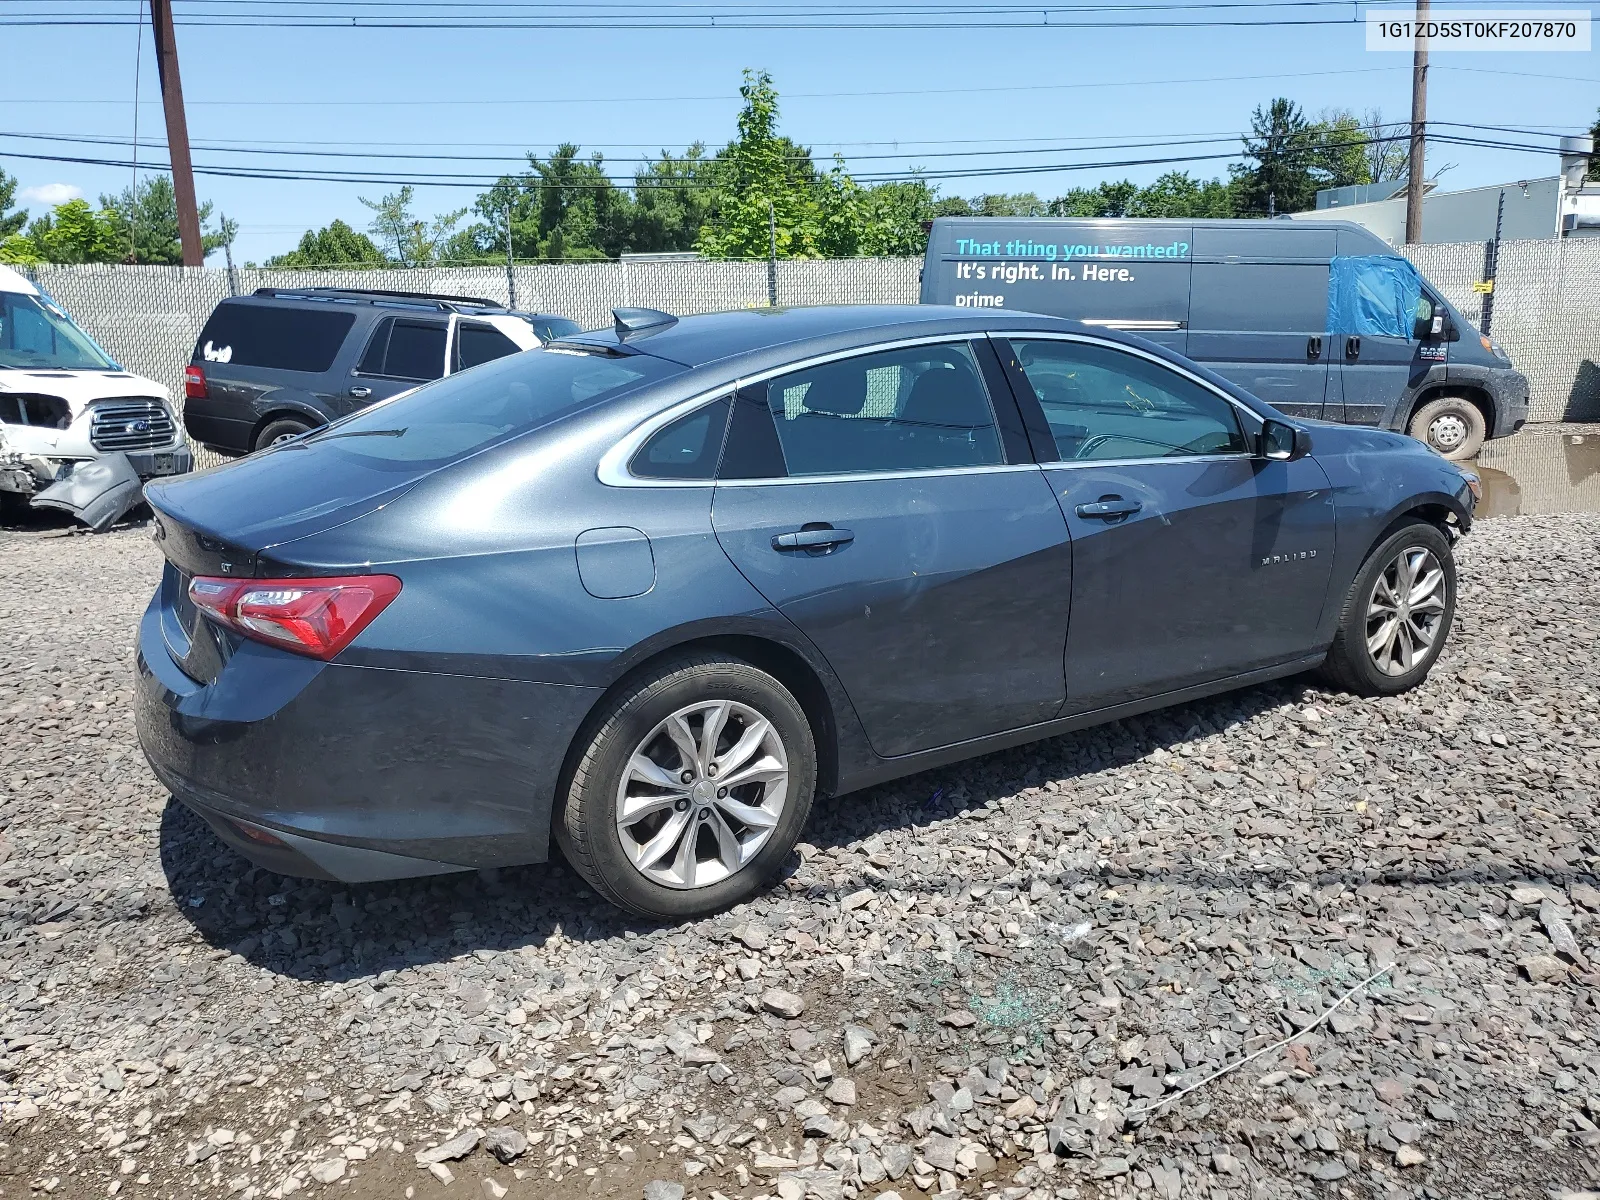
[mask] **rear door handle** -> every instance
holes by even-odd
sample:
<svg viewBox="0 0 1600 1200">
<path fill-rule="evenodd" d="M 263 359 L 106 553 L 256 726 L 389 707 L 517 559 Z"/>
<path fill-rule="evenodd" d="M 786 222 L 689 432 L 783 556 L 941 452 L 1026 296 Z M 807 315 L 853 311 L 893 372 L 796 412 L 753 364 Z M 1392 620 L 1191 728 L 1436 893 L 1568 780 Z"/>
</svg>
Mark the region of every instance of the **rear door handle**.
<svg viewBox="0 0 1600 1200">
<path fill-rule="evenodd" d="M 1312 336 L 1308 338 L 1307 347 L 1307 357 L 1310 361 L 1320 359 L 1323 347 L 1323 339 L 1318 336 Z"/>
<path fill-rule="evenodd" d="M 1076 505 L 1075 512 L 1081 517 L 1114 520 L 1139 512 L 1143 506 L 1140 502 L 1116 497 L 1107 497 L 1095 502 Z"/>
<path fill-rule="evenodd" d="M 348 394 L 352 397 L 362 399 L 369 397 L 372 393 L 372 389 L 369 387 L 359 385 L 348 388 Z"/>
<path fill-rule="evenodd" d="M 810 550 L 834 547 L 850 543 L 854 536 L 852 530 L 828 527 L 806 529 L 775 535 L 772 539 L 772 545 L 775 550 Z"/>
</svg>

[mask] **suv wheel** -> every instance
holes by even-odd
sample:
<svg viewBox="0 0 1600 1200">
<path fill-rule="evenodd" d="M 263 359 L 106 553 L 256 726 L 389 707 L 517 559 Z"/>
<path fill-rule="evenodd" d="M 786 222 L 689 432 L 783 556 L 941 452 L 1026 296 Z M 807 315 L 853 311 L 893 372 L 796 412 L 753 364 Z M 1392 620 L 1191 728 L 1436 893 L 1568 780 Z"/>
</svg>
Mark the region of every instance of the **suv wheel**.
<svg viewBox="0 0 1600 1200">
<path fill-rule="evenodd" d="M 1408 431 L 1411 436 L 1425 443 L 1448 459 L 1459 461 L 1474 458 L 1480 451 L 1487 433 L 1486 422 L 1483 412 L 1467 398 L 1451 396 L 1438 398 L 1426 404 L 1415 413 Z"/>
<path fill-rule="evenodd" d="M 816 776 L 816 753 L 810 726 L 798 702 L 775 678 L 741 660 L 697 655 L 666 664 L 627 689 L 599 716 L 572 776 L 554 833 L 569 863 L 602 896 L 630 912 L 650 918 L 674 920 L 702 916 L 744 901 L 776 880 L 808 817 Z"/>
<path fill-rule="evenodd" d="M 289 418 L 282 418 L 269 422 L 260 432 L 255 440 L 254 449 L 258 451 L 293 439 L 308 431 L 313 427 L 302 421 Z"/>
<path fill-rule="evenodd" d="M 1445 534 L 1431 524 L 1419 521 L 1403 526 L 1376 546 L 1354 581 L 1342 611 L 1338 630 L 1322 671 L 1338 688 L 1363 695 L 1388 695 L 1406 691 L 1422 682 L 1439 656 L 1451 630 L 1456 599 L 1456 573 L 1450 544 Z"/>
</svg>

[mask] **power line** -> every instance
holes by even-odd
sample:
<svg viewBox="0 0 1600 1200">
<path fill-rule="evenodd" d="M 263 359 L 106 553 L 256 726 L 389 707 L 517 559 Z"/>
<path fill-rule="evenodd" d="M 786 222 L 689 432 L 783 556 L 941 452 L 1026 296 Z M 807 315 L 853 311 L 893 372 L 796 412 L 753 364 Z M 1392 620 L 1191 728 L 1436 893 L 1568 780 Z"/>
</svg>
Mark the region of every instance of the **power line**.
<svg viewBox="0 0 1600 1200">
<path fill-rule="evenodd" d="M 1227 160 L 1241 157 L 1239 150 L 1225 153 L 1197 154 L 1091 161 L 1018 164 L 984 168 L 888 171 L 855 175 L 859 183 L 988 179 L 1022 175 L 1041 175 L 1084 170 L 1106 170 Z M 444 173 L 404 175 L 371 171 L 328 171 L 206 164 L 194 166 L 195 173 L 211 176 L 282 181 L 414 186 L 493 187 L 501 177 Z M 698 182 L 629 179 L 554 184 L 576 191 L 609 188 L 670 191 L 689 190 L 707 186 Z M 1551 146 L 1449 134 L 1431 135 L 1435 143 L 1545 154 L 1555 151 Z M 10 158 L 127 168 L 135 164 L 127 160 L 7 151 Z M 1352 147 L 1406 140 L 1404 134 L 1383 137 L 1342 139 L 1341 146 Z M 140 163 L 141 167 L 160 170 L 162 163 Z"/>
<path fill-rule="evenodd" d="M 1081 90 L 1276 80 L 1337 75 L 1355 75 L 1411 69 L 1404 65 L 1355 69 L 1214 76 L 995 86 L 824 92 L 784 92 L 784 99 L 833 99 Z M 213 100 L 188 101 L 188 106 L 247 107 L 396 107 L 487 106 L 588 104 L 651 104 L 685 102 L 730 102 L 731 93 L 648 97 L 528 98 L 435 97 L 430 99 L 294 100 Z M 1 104 L 125 104 L 126 100 L 16 97 L 0 99 Z"/>
</svg>

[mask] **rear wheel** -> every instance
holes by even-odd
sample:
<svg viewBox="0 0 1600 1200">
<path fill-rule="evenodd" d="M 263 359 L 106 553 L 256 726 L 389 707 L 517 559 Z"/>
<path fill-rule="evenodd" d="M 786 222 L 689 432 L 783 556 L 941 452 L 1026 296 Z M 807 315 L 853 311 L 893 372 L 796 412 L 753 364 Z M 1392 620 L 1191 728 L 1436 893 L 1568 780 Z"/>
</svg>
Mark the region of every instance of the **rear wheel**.
<svg viewBox="0 0 1600 1200">
<path fill-rule="evenodd" d="M 1466 460 L 1475 457 L 1481 449 L 1487 433 L 1487 425 L 1483 412 L 1467 398 L 1450 396 L 1432 400 L 1420 408 L 1414 416 L 1408 431 L 1412 437 L 1424 442 L 1450 460 Z"/>
<path fill-rule="evenodd" d="M 255 438 L 254 449 L 258 451 L 274 445 L 289 441 L 308 431 L 312 426 L 302 421 L 290 418 L 281 418 L 269 422 Z"/>
<path fill-rule="evenodd" d="M 568 861 L 600 895 L 632 913 L 656 919 L 683 919 L 718 911 L 749 898 L 775 880 L 804 828 L 816 783 L 816 752 L 810 726 L 799 703 L 775 678 L 741 660 L 699 655 L 668 663 L 629 686 L 596 720 L 574 771 L 554 833 Z"/>
<path fill-rule="evenodd" d="M 1452 626 L 1456 595 L 1456 575 L 1450 543 L 1438 527 L 1419 521 L 1402 526 L 1376 547 L 1353 582 L 1342 611 L 1339 628 L 1322 673 L 1341 689 L 1363 695 L 1387 695 L 1406 691 L 1422 682 L 1439 656 Z"/>
</svg>

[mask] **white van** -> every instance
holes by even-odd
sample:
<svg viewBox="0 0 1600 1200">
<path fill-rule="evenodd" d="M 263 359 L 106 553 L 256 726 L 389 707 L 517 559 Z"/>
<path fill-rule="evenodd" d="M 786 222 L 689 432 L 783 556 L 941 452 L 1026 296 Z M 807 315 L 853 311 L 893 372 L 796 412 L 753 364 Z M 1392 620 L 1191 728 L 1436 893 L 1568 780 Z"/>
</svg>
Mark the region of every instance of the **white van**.
<svg viewBox="0 0 1600 1200">
<path fill-rule="evenodd" d="M 0 265 L 0 502 L 30 501 L 34 506 L 63 509 L 98 531 L 108 527 L 140 500 L 145 479 L 191 471 L 194 462 L 164 386 L 122 370 L 50 297 L 16 271 Z"/>
</svg>

